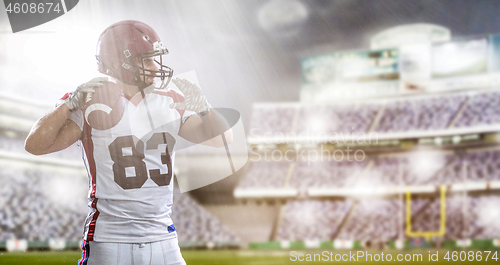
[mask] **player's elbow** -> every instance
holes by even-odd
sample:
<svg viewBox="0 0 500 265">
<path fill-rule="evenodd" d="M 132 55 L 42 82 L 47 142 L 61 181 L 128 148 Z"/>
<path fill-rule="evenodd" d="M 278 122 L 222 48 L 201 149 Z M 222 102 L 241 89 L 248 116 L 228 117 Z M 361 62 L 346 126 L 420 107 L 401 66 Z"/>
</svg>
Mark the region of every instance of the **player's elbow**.
<svg viewBox="0 0 500 265">
<path fill-rule="evenodd" d="M 24 144 L 24 147 L 27 152 L 34 155 L 38 155 L 38 150 L 36 150 L 32 144 L 31 145 L 27 139 Z"/>
<path fill-rule="evenodd" d="M 42 155 L 47 153 L 42 147 L 42 145 L 36 141 L 35 141 L 28 136 L 29 137 L 25 140 L 24 147 L 27 152 L 34 155 Z"/>
<path fill-rule="evenodd" d="M 40 150 L 36 149 L 34 145 L 32 144 L 27 140 L 26 140 L 24 144 L 24 147 L 27 152 L 34 155 L 41 155 L 41 154 Z"/>
</svg>

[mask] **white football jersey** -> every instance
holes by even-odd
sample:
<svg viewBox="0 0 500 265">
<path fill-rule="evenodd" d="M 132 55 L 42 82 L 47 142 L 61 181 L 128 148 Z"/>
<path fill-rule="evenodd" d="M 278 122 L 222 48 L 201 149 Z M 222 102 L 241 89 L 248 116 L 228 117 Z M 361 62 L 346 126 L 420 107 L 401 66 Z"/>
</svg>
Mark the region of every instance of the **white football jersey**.
<svg viewBox="0 0 500 265">
<path fill-rule="evenodd" d="M 170 217 L 173 200 L 173 172 L 175 152 L 173 148 L 179 139 L 178 133 L 181 125 L 193 112 L 168 108 L 171 103 L 183 101 L 183 96 L 178 90 L 170 89 L 165 91 L 161 90 L 149 90 L 143 99 L 141 92 L 127 100 L 123 116 L 119 123 L 111 129 L 97 130 L 90 127 L 85 121 L 81 110 L 72 113 L 70 118 L 82 128 L 82 138 L 78 141 L 89 178 L 89 192 L 88 197 L 89 213 L 85 223 L 84 237 L 86 241 L 137 243 L 158 241 L 176 237 L 176 233 Z"/>
</svg>

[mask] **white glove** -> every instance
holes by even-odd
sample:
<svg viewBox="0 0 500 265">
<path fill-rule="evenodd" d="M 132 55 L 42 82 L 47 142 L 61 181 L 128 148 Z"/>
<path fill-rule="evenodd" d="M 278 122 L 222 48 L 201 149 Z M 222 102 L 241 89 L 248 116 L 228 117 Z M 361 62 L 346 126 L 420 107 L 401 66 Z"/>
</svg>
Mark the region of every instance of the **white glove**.
<svg viewBox="0 0 500 265">
<path fill-rule="evenodd" d="M 210 106 L 205 97 L 200 87 L 184 79 L 175 78 L 172 81 L 179 89 L 184 95 L 185 99 L 183 102 L 172 103 L 168 106 L 173 109 L 189 110 L 198 113 L 204 112 L 208 110 Z"/>
<path fill-rule="evenodd" d="M 108 81 L 108 77 L 99 77 L 93 79 L 90 81 L 79 86 L 65 101 L 65 103 L 72 112 L 82 108 L 85 103 L 89 101 L 91 97 L 91 93 L 95 92 L 93 87 L 103 86 L 102 82 Z"/>
</svg>

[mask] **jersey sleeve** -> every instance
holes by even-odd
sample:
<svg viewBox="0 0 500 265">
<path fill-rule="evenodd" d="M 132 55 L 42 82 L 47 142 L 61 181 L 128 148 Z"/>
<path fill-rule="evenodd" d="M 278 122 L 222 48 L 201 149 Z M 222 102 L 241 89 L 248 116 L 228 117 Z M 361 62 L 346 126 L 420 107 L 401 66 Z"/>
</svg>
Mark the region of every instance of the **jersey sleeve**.
<svg viewBox="0 0 500 265">
<path fill-rule="evenodd" d="M 83 132 L 84 119 L 83 116 L 83 111 L 80 109 L 79 109 L 71 113 L 71 115 L 67 118 L 69 119 L 76 123 Z M 72 93 L 67 93 L 57 102 L 55 107 L 57 107 L 63 104 L 64 104 L 65 99 Z"/>
</svg>

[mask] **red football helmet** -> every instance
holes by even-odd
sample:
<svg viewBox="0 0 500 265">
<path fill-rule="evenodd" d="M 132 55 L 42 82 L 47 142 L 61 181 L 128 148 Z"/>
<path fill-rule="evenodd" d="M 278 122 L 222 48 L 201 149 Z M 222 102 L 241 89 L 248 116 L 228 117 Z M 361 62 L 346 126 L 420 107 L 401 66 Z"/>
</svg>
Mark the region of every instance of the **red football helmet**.
<svg viewBox="0 0 500 265">
<path fill-rule="evenodd" d="M 149 26 L 139 21 L 127 20 L 110 25 L 100 36 L 97 44 L 96 57 L 99 71 L 107 75 L 114 77 L 127 84 L 136 85 L 142 89 L 149 85 L 144 81 L 152 77 L 159 77 L 162 81 L 161 88 L 165 88 L 170 81 L 174 71 L 169 67 L 162 64 L 162 55 L 168 54 L 168 51 L 161 41 L 157 33 Z M 154 60 L 158 67 L 158 71 L 149 70 L 144 67 L 144 58 L 155 57 Z"/>
</svg>

